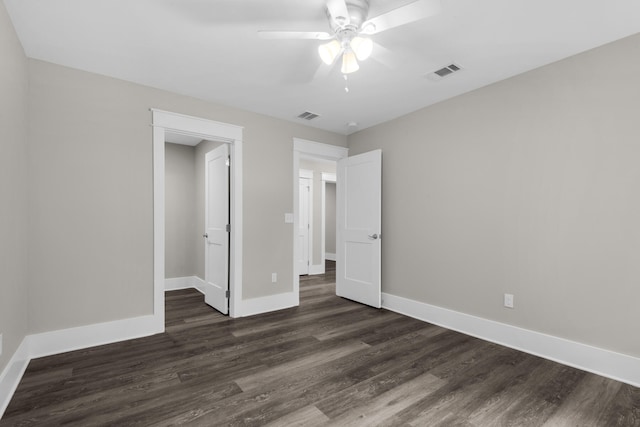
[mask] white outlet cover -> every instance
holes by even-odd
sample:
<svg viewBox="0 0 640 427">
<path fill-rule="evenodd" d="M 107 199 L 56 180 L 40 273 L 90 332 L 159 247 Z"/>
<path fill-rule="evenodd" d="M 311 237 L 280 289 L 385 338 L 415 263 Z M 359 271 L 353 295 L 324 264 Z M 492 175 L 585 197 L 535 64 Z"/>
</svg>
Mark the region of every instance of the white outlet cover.
<svg viewBox="0 0 640 427">
<path fill-rule="evenodd" d="M 293 223 L 294 221 L 293 213 L 285 213 L 285 223 Z"/>
<path fill-rule="evenodd" d="M 505 293 L 504 296 L 504 306 L 508 308 L 514 308 L 514 295 Z"/>
<path fill-rule="evenodd" d="M 276 283 L 277 281 L 277 273 L 272 273 L 272 283 Z"/>
</svg>

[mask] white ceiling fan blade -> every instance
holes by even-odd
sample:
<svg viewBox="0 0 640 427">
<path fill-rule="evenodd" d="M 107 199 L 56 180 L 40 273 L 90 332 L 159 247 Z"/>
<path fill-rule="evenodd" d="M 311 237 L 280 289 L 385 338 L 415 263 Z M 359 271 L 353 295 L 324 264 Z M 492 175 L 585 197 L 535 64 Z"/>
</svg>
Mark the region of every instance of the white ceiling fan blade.
<svg viewBox="0 0 640 427">
<path fill-rule="evenodd" d="M 332 20 L 336 22 L 341 28 L 350 23 L 350 17 L 347 6 L 345 0 L 327 0 L 327 8 Z"/>
<path fill-rule="evenodd" d="M 267 39 L 305 39 L 324 40 L 328 40 L 334 37 L 328 33 L 324 32 L 308 32 L 286 31 L 257 31 L 260 38 Z"/>
<path fill-rule="evenodd" d="M 419 0 L 383 14 L 366 21 L 362 25 L 362 29 L 361 33 L 366 34 L 374 34 L 426 18 L 438 14 L 441 9 L 440 0 Z"/>
<path fill-rule="evenodd" d="M 382 64 L 388 68 L 393 70 L 397 69 L 402 62 L 398 58 L 392 51 L 384 47 L 378 43 L 374 42 L 371 59 L 378 62 Z"/>
</svg>

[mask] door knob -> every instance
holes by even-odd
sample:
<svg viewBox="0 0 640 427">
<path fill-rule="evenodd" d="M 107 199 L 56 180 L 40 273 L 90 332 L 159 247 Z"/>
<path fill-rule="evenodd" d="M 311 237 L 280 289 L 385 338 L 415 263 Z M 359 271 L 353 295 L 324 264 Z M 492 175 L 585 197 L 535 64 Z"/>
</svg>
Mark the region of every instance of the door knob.
<svg viewBox="0 0 640 427">
<path fill-rule="evenodd" d="M 378 238 L 378 234 L 371 234 L 373 235 L 368 235 L 368 237 L 373 240 L 379 239 Z"/>
</svg>

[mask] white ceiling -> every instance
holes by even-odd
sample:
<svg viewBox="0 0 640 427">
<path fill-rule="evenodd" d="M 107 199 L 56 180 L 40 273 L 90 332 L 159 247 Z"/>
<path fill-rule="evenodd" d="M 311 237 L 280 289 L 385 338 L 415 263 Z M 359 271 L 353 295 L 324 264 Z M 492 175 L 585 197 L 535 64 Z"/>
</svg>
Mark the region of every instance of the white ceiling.
<svg viewBox="0 0 640 427">
<path fill-rule="evenodd" d="M 344 80 L 337 67 L 322 65 L 317 53 L 318 40 L 263 40 L 255 33 L 260 30 L 330 31 L 322 0 L 4 0 L 26 53 L 30 57 L 163 89 L 344 134 L 363 129 L 446 99 L 618 39 L 640 32 L 640 0 L 441 0 L 442 10 L 439 15 L 374 35 L 373 40 L 386 49 L 374 51 L 373 57 L 362 63 L 359 71 L 349 76 L 349 93 L 344 92 Z M 465 69 L 437 83 L 428 79 L 424 75 L 453 62 Z M 371 0 L 370 17 L 406 4 L 411 0 Z M 321 116 L 309 123 L 295 117 L 305 110 Z"/>
</svg>

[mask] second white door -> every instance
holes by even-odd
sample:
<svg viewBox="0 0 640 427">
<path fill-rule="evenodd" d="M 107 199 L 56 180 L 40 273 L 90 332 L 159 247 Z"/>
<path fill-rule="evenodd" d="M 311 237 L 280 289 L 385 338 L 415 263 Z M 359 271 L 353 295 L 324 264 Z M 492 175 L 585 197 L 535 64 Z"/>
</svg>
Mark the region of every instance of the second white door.
<svg viewBox="0 0 640 427">
<path fill-rule="evenodd" d="M 206 154 L 205 183 L 206 192 L 205 215 L 205 302 L 223 314 L 228 314 L 229 286 L 229 234 L 230 230 L 229 217 L 229 162 L 228 145 L 224 144 Z"/>
<path fill-rule="evenodd" d="M 380 149 L 339 160 L 337 171 L 337 234 L 336 295 L 376 307 L 381 307 L 381 169 L 382 153 Z"/>
<path fill-rule="evenodd" d="M 309 274 L 310 266 L 310 224 L 311 180 L 310 178 L 301 176 L 299 179 L 299 210 L 298 233 L 298 252 L 297 256 L 298 272 L 299 275 L 305 275 Z"/>
</svg>

